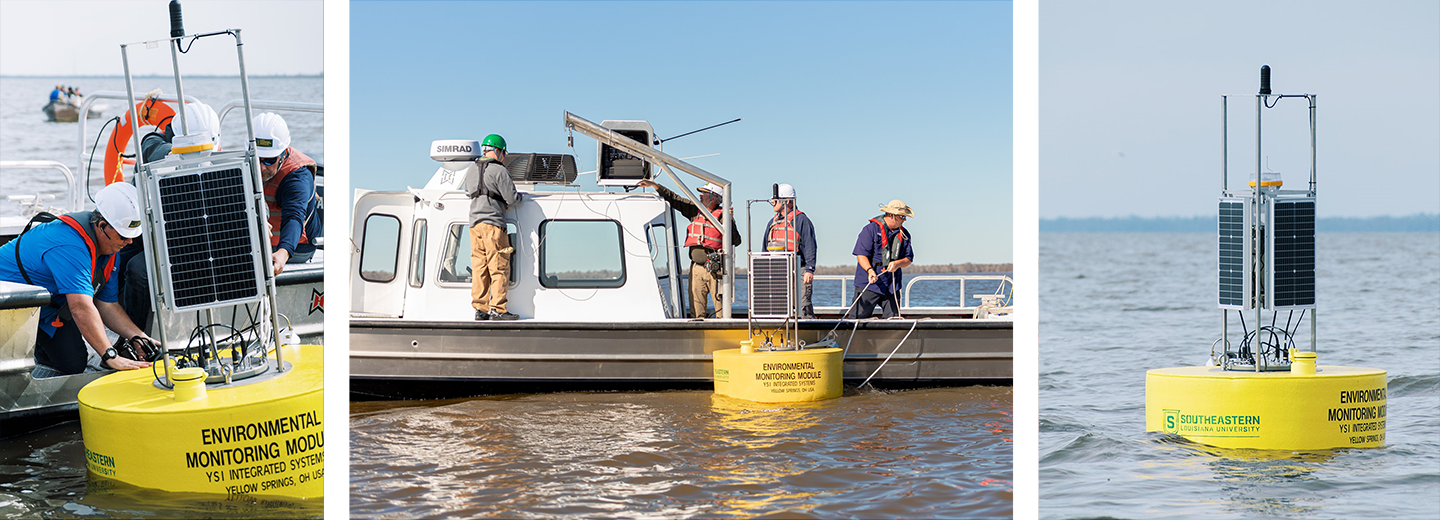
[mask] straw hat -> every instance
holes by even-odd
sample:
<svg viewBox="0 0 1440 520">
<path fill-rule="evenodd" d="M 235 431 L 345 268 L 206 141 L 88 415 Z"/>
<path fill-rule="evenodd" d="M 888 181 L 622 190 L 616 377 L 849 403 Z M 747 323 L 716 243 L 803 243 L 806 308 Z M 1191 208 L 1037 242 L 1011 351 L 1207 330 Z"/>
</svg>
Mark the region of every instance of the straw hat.
<svg viewBox="0 0 1440 520">
<path fill-rule="evenodd" d="M 908 218 L 914 218 L 914 213 L 912 209 L 902 201 L 898 199 L 894 199 L 887 204 L 881 206 L 880 208 L 884 213 L 904 216 Z"/>
</svg>

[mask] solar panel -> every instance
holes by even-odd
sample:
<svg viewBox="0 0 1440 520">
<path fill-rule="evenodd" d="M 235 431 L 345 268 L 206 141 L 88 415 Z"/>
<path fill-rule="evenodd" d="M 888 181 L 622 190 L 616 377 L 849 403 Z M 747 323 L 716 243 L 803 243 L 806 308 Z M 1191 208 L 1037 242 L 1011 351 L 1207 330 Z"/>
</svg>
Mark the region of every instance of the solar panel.
<svg viewBox="0 0 1440 520">
<path fill-rule="evenodd" d="M 749 313 L 752 318 L 784 318 L 798 314 L 797 272 L 798 264 L 795 254 L 790 252 L 776 253 L 752 253 L 748 274 L 749 286 Z"/>
<path fill-rule="evenodd" d="M 237 164 L 232 164 L 200 170 L 187 170 L 156 178 L 154 196 L 158 196 L 158 232 L 155 237 L 163 253 L 162 283 L 170 297 L 165 299 L 171 310 L 176 312 L 216 307 L 259 300 L 263 293 L 261 270 L 263 266 L 258 247 L 262 242 L 255 235 L 255 215 L 248 185 L 249 175 Z"/>
<path fill-rule="evenodd" d="M 1250 229 L 1252 228 L 1251 201 L 1246 198 L 1221 198 L 1219 203 L 1218 222 L 1218 302 L 1219 308 L 1245 310 L 1253 307 L 1253 300 L 1250 296 L 1252 289 Z"/>
<path fill-rule="evenodd" d="M 1267 308 L 1274 310 L 1313 308 L 1315 303 L 1315 200 L 1309 197 L 1301 199 L 1277 199 L 1271 204 L 1268 248 L 1271 252 L 1267 268 L 1268 288 L 1266 302 Z"/>
</svg>

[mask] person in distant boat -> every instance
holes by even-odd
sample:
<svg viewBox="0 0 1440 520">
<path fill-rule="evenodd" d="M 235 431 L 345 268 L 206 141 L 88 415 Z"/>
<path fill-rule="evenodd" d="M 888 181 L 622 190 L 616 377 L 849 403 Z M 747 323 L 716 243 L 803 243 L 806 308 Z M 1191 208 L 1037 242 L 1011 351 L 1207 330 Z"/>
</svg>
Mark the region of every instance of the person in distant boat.
<svg viewBox="0 0 1440 520">
<path fill-rule="evenodd" d="M 61 85 L 56 85 L 50 94 L 49 100 L 50 102 L 61 101 L 65 96 L 65 92 Z"/>
<path fill-rule="evenodd" d="M 481 143 L 482 157 L 466 169 L 464 175 L 465 191 L 471 200 L 469 209 L 472 277 L 472 306 L 476 311 L 475 320 L 515 320 L 519 317 L 507 310 L 510 266 L 510 255 L 514 250 L 506 233 L 505 211 L 520 202 L 521 198 L 504 163 L 508 148 L 503 136 L 490 133 Z"/>
<path fill-rule="evenodd" d="M 106 327 L 124 339 L 153 341 L 132 322 L 117 302 L 118 286 L 114 254 L 142 233 L 141 213 L 135 186 L 117 182 L 103 189 L 95 196 L 96 210 L 67 214 L 29 229 L 0 248 L 0 280 L 39 286 L 52 293 L 51 305 L 40 309 L 35 345 L 35 367 L 32 371 L 33 378 L 45 378 L 99 370 L 88 363 L 86 343 L 100 355 L 100 366 L 113 369 L 126 370 L 150 367 L 150 362 L 123 357 L 107 342 Z"/>
<path fill-rule="evenodd" d="M 689 275 L 692 318 L 704 318 L 708 316 L 707 307 L 709 301 L 713 301 L 717 314 L 723 304 L 719 285 L 723 275 L 722 263 L 715 254 L 723 249 L 722 233 L 702 215 L 699 207 L 668 189 L 647 179 L 637 183 L 642 187 L 654 188 L 659 196 L 690 221 L 685 244 L 689 249 L 692 262 Z M 708 183 L 698 189 L 701 203 L 717 220 L 723 221 L 720 206 L 723 188 L 712 183 Z M 741 236 L 732 217 L 731 226 L 732 245 L 737 246 L 741 245 Z"/>
<path fill-rule="evenodd" d="M 132 321 L 148 332 L 151 322 L 152 303 L 143 247 L 143 238 L 137 238 L 117 254 L 117 263 L 119 270 L 120 303 Z M 210 153 L 219 150 L 220 132 L 220 119 L 211 107 L 201 102 L 185 103 L 182 109 L 190 135 L 203 135 L 208 138 L 209 150 L 197 150 L 201 153 Z M 181 131 L 179 118 L 170 121 L 163 132 L 152 132 L 143 137 L 141 144 L 142 156 L 146 164 L 156 163 L 166 158 L 172 151 L 172 142 L 176 134 Z"/>
<path fill-rule="evenodd" d="M 257 115 L 253 120 L 256 146 L 260 160 L 264 195 L 269 211 L 268 225 L 275 274 L 281 274 L 286 264 L 300 264 L 310 260 L 317 248 L 314 242 L 323 235 L 322 219 L 319 215 L 320 203 L 314 177 L 318 167 L 317 162 L 290 146 L 291 136 L 287 125 L 281 116 L 268 112 Z"/>
<path fill-rule="evenodd" d="M 858 265 L 854 282 L 858 299 L 847 314 L 846 318 L 863 319 L 871 317 L 876 305 L 880 305 L 883 318 L 899 317 L 899 292 L 903 274 L 900 270 L 914 262 L 910 231 L 903 228 L 904 221 L 915 216 L 912 208 L 897 199 L 881 206 L 882 215 L 872 218 L 861 231 L 852 252 L 856 257 Z"/>
<path fill-rule="evenodd" d="M 811 319 L 816 318 L 812 302 L 814 273 L 816 265 L 816 244 L 813 224 L 809 218 L 797 208 L 796 192 L 793 186 L 786 184 L 778 184 L 776 190 L 777 197 L 770 201 L 775 214 L 767 225 L 765 233 L 765 246 L 767 251 L 788 251 L 798 253 L 803 273 L 800 318 Z"/>
</svg>

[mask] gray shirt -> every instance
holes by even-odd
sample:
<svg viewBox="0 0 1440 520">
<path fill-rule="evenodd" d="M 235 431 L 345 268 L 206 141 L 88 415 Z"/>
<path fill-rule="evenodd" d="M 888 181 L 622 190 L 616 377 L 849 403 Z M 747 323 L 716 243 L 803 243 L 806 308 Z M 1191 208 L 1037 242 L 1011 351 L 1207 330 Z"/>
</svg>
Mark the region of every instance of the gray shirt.
<svg viewBox="0 0 1440 520">
<path fill-rule="evenodd" d="M 499 162 L 489 158 L 478 160 L 464 171 L 465 191 L 471 200 L 469 213 L 471 225 L 484 222 L 505 230 L 505 209 L 519 202 L 520 198 L 507 169 Z"/>
</svg>

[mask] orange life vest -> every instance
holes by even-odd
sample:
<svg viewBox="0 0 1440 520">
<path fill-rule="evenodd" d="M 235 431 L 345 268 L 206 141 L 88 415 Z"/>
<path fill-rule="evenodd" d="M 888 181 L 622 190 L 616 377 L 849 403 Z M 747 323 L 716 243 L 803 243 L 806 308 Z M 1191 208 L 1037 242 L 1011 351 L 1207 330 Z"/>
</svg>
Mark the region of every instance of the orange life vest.
<svg viewBox="0 0 1440 520">
<path fill-rule="evenodd" d="M 785 251 L 794 252 L 798 251 L 798 229 L 795 224 L 796 215 L 804 213 L 797 209 L 776 220 L 770 228 L 766 240 L 766 249 L 772 251 Z"/>
<path fill-rule="evenodd" d="M 870 219 L 870 222 L 876 223 L 881 229 L 881 239 L 882 253 L 881 264 L 877 267 L 880 269 L 887 267 L 890 263 L 900 258 L 902 244 L 908 234 L 902 227 L 897 230 L 892 230 L 888 228 L 883 219 L 883 215 Z M 895 231 L 896 237 L 894 243 L 890 243 L 888 237 L 892 231 Z"/>
<path fill-rule="evenodd" d="M 92 236 L 94 230 L 89 224 L 89 218 L 90 212 L 82 212 L 73 214 L 82 216 L 85 221 L 84 225 L 70 214 L 54 217 L 47 213 L 42 213 L 33 218 L 22 233 L 16 237 L 15 242 L 17 268 L 21 273 L 26 282 L 33 285 L 27 271 L 21 262 L 19 247 L 24 235 L 37 220 L 43 220 L 47 216 L 60 220 L 76 231 L 84 241 L 90 254 L 91 262 L 91 282 L 93 289 L 97 292 L 108 281 L 115 264 L 115 254 L 109 255 L 107 261 L 102 270 L 98 271 L 94 267 L 98 259 L 98 249 Z M 62 314 L 68 317 L 68 300 L 61 298 L 58 303 L 52 301 L 51 306 L 60 310 L 51 325 L 55 327 L 63 326 L 61 319 Z"/>
<path fill-rule="evenodd" d="M 123 180 L 123 164 L 134 162 L 128 159 L 122 160 L 121 156 L 126 149 L 137 126 L 130 122 L 130 111 L 125 111 L 123 120 L 112 132 L 105 151 L 103 171 L 105 186 Z M 154 125 L 158 131 L 163 132 L 170 124 L 176 114 L 175 110 L 168 105 L 152 97 L 135 105 L 135 111 L 139 116 L 141 126 Z"/>
<path fill-rule="evenodd" d="M 721 231 L 710 223 L 703 214 L 697 214 L 687 228 L 686 246 L 700 246 L 710 250 L 720 250 L 723 245 L 723 235 Z M 723 221 L 723 214 L 721 208 L 716 208 L 711 212 L 717 221 Z"/>
<path fill-rule="evenodd" d="M 317 162 L 292 147 L 287 147 L 285 151 L 285 158 L 280 164 L 279 173 L 269 180 L 265 181 L 263 187 L 264 197 L 269 210 L 269 216 L 268 220 L 270 235 L 271 248 L 279 246 L 282 215 L 277 198 L 278 189 L 284 179 L 288 174 L 305 167 L 310 167 L 313 176 L 317 169 Z M 310 217 L 308 214 L 302 225 L 301 233 L 298 243 L 303 244 L 309 243 L 309 238 L 304 230 Z M 315 193 L 312 189 L 311 198 L 315 197 Z"/>
</svg>

